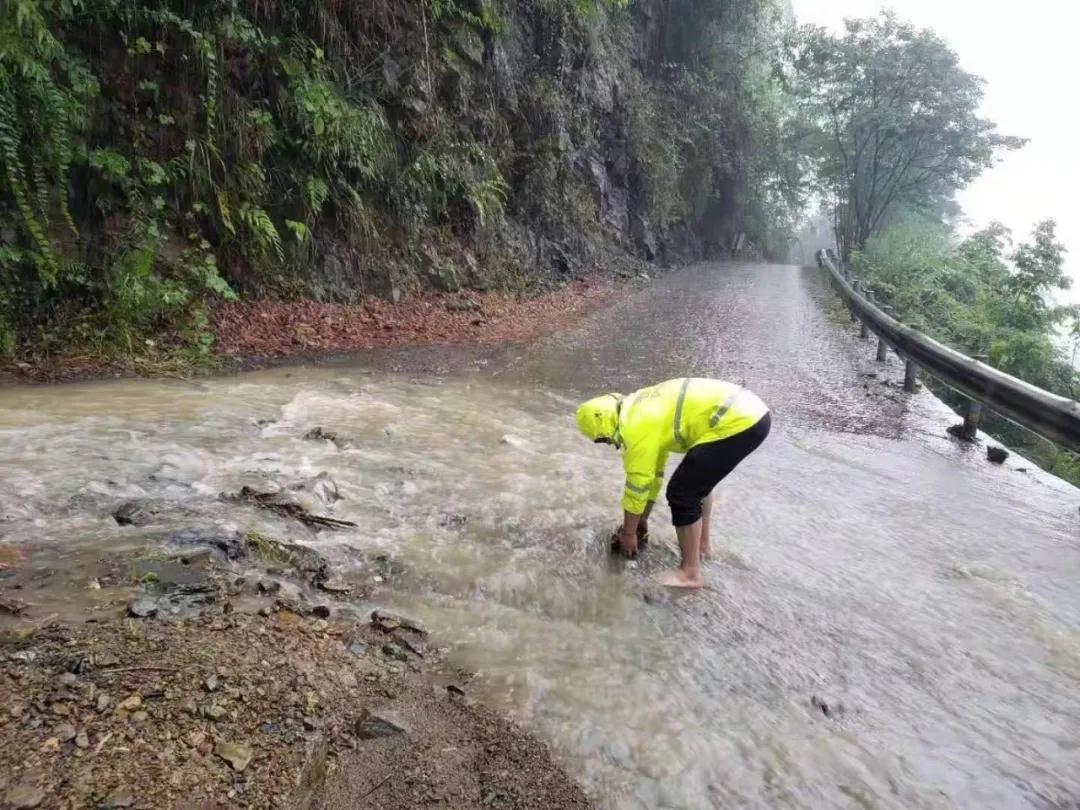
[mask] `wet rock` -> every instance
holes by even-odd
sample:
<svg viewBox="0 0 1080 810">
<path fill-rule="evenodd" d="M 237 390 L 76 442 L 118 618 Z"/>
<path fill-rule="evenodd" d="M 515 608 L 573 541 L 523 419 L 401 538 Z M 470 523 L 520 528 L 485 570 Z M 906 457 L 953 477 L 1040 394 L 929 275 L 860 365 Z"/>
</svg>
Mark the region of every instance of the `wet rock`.
<svg viewBox="0 0 1080 810">
<path fill-rule="evenodd" d="M 261 594 L 268 595 L 273 595 L 279 593 L 281 590 L 282 586 L 279 581 L 270 579 L 261 579 L 257 585 L 257 589 Z"/>
<path fill-rule="evenodd" d="M 1008 458 L 1010 454 L 1005 448 L 995 446 L 987 447 L 987 458 L 991 463 L 998 464 L 1003 464 Z"/>
<path fill-rule="evenodd" d="M 403 648 L 395 644 L 385 644 L 381 647 L 381 651 L 385 657 L 392 660 L 403 661 L 401 662 L 407 661 L 407 653 Z"/>
<path fill-rule="evenodd" d="M 972 443 L 976 443 L 978 441 L 973 437 L 969 437 L 964 433 L 965 427 L 963 423 L 956 423 L 958 424 L 950 425 L 946 430 L 947 434 L 959 440 Z"/>
<path fill-rule="evenodd" d="M 328 431 L 320 426 L 316 426 L 307 432 L 303 437 L 307 441 L 321 441 L 338 442 L 338 435 L 332 431 Z"/>
<path fill-rule="evenodd" d="M 38 786 L 28 782 L 20 782 L 9 789 L 5 795 L 6 802 L 15 810 L 28 810 L 39 807 L 45 799 L 44 791 Z"/>
<path fill-rule="evenodd" d="M 15 616 L 19 616 L 25 612 L 27 605 L 19 600 L 10 597 L 0 596 L 0 613 L 4 613 Z"/>
<path fill-rule="evenodd" d="M 188 529 L 175 532 L 167 538 L 171 544 L 182 547 L 208 548 L 216 551 L 230 561 L 234 561 L 246 557 L 249 552 L 242 536 L 235 532 L 223 532 L 203 531 L 195 529 Z"/>
<path fill-rule="evenodd" d="M 408 734 L 410 729 L 394 714 L 387 712 L 376 714 L 365 710 L 357 722 L 356 727 L 356 736 L 360 739 L 364 740 L 382 738 Z"/>
<path fill-rule="evenodd" d="M 118 704 L 117 709 L 125 711 L 134 711 L 140 708 L 142 704 L 142 696 L 136 693 L 131 695 L 127 698 Z"/>
<path fill-rule="evenodd" d="M 331 615 L 331 608 L 327 605 L 316 605 L 311 609 L 311 614 L 317 618 L 328 619 Z"/>
<path fill-rule="evenodd" d="M 218 742 L 214 748 L 214 754 L 228 763 L 235 772 L 242 772 L 247 768 L 251 761 L 253 756 L 253 750 L 248 746 L 243 744 L 223 742 Z"/>
<path fill-rule="evenodd" d="M 116 523 L 121 526 L 144 526 L 153 522 L 154 518 L 154 513 L 137 502 L 133 501 L 129 501 L 122 504 L 111 514 Z"/>
<path fill-rule="evenodd" d="M 428 632 L 420 622 L 386 611 L 375 609 L 371 615 L 371 624 L 384 632 L 392 632 L 400 628 L 424 636 L 428 635 Z"/>
<path fill-rule="evenodd" d="M 249 532 L 243 539 L 251 555 L 267 566 L 278 566 L 291 568 L 299 574 L 319 576 L 328 570 L 328 561 L 312 549 L 301 545 L 278 540 L 256 532 Z"/>
<path fill-rule="evenodd" d="M 155 598 L 143 597 L 129 603 L 127 609 L 130 616 L 137 618 L 150 618 L 157 614 L 158 608 L 157 600 Z"/>
<path fill-rule="evenodd" d="M 349 594 L 352 590 L 352 586 L 339 577 L 331 577 L 323 581 L 321 581 L 317 584 L 320 589 L 329 593 L 343 595 Z"/>
<path fill-rule="evenodd" d="M 462 514 L 452 513 L 443 515 L 439 522 L 439 526 L 443 528 L 448 528 L 459 529 L 465 526 L 468 520 L 467 516 Z"/>
<path fill-rule="evenodd" d="M 836 702 L 832 704 L 815 695 L 811 697 L 811 705 L 820 711 L 826 717 L 834 717 L 844 712 L 844 707 L 842 703 Z"/>
<path fill-rule="evenodd" d="M 197 615 L 217 600 L 217 593 L 205 572 L 174 560 L 140 560 L 133 565 L 133 575 L 152 594 L 157 595 L 155 612 L 189 616 Z"/>
</svg>

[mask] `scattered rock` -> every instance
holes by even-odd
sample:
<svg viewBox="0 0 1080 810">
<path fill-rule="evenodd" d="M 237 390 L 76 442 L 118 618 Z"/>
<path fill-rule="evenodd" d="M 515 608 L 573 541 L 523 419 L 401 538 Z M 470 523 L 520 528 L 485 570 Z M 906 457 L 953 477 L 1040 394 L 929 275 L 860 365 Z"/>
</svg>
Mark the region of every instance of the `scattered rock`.
<svg viewBox="0 0 1080 810">
<path fill-rule="evenodd" d="M 86 731 L 84 730 L 79 732 L 75 738 L 75 745 L 81 749 L 87 749 L 90 744 L 89 737 Z"/>
<path fill-rule="evenodd" d="M 54 729 L 54 736 L 62 743 L 71 741 L 76 737 L 77 733 L 76 728 L 71 723 L 62 723 Z"/>
<path fill-rule="evenodd" d="M 991 463 L 998 464 L 1003 464 L 1008 458 L 1010 454 L 1005 448 L 994 446 L 987 447 L 987 458 Z"/>
<path fill-rule="evenodd" d="M 219 682 L 216 674 L 212 674 L 204 680 L 203 685 L 206 691 L 211 693 L 216 691 L 219 687 Z"/>
<path fill-rule="evenodd" d="M 336 443 L 339 440 L 337 434 L 331 431 L 324 430 L 321 426 L 317 426 L 306 433 L 303 438 L 309 441 L 327 441 Z"/>
<path fill-rule="evenodd" d="M 351 593 L 352 586 L 339 577 L 332 577 L 324 581 L 319 581 L 318 586 L 320 589 L 329 593 L 345 595 Z"/>
<path fill-rule="evenodd" d="M 15 810 L 30 810 L 41 805 L 45 798 L 44 791 L 39 787 L 27 782 L 20 782 L 8 790 L 5 797 L 8 804 Z"/>
<path fill-rule="evenodd" d="M 371 614 L 371 624 L 386 633 L 390 633 L 399 628 L 425 636 L 429 633 L 420 622 L 389 612 L 376 609 Z"/>
<path fill-rule="evenodd" d="M 823 699 L 815 695 L 811 699 L 811 705 L 818 709 L 826 717 L 833 717 L 844 712 L 844 708 L 842 703 L 838 703 L 830 704 Z"/>
<path fill-rule="evenodd" d="M 210 720 L 215 721 L 220 719 L 225 716 L 226 712 L 224 708 L 220 705 L 215 703 L 211 703 L 203 706 L 200 711 L 203 717 Z"/>
<path fill-rule="evenodd" d="M 41 749 L 43 753 L 58 753 L 60 750 L 61 744 L 59 739 L 55 737 L 49 737 L 43 744 Z"/>
<path fill-rule="evenodd" d="M 279 593 L 281 590 L 282 586 L 280 582 L 276 580 L 266 579 L 262 579 L 257 583 L 257 588 L 259 592 L 265 595 L 273 595 Z"/>
<path fill-rule="evenodd" d="M 383 655 L 390 659 L 400 661 L 407 661 L 407 655 L 406 651 L 396 644 L 385 644 L 380 648 Z"/>
<path fill-rule="evenodd" d="M 301 720 L 305 730 L 314 731 L 318 729 L 321 724 L 317 717 L 311 716 L 306 716 Z"/>
<path fill-rule="evenodd" d="M 130 501 L 122 504 L 111 514 L 117 524 L 121 526 L 144 526 L 154 521 L 154 514 L 135 501 Z"/>
<path fill-rule="evenodd" d="M 237 772 L 243 772 L 252 760 L 253 754 L 252 750 L 248 745 L 224 742 L 218 742 L 214 748 L 214 754 L 225 761 Z"/>
<path fill-rule="evenodd" d="M 949 435 L 962 441 L 972 443 L 976 443 L 977 439 L 973 437 L 968 437 L 964 432 L 964 423 L 957 423 L 948 427 L 946 431 Z"/>
<path fill-rule="evenodd" d="M 142 704 L 142 697 L 136 693 L 130 696 L 118 704 L 117 709 L 125 711 L 134 711 L 140 708 Z"/>
<path fill-rule="evenodd" d="M 104 693 L 98 695 L 96 702 L 96 711 L 100 713 L 104 712 L 108 707 L 111 701 L 110 697 Z"/>
<path fill-rule="evenodd" d="M 388 712 L 377 714 L 364 710 L 356 725 L 356 734 L 359 739 L 365 740 L 395 736 L 409 733 L 407 727 L 393 714 Z"/>
<path fill-rule="evenodd" d="M 126 788 L 118 788 L 109 795 L 101 806 L 105 810 L 110 810 L 130 807 L 134 805 L 134 797 L 131 791 Z"/>
<path fill-rule="evenodd" d="M 145 597 L 132 601 L 128 606 L 128 614 L 133 617 L 138 618 L 150 618 L 157 614 L 158 610 L 157 600 L 149 597 Z"/>
<path fill-rule="evenodd" d="M 362 658 L 367 655 L 368 647 L 365 643 L 357 640 L 353 640 L 346 646 L 349 652 L 357 657 Z"/>
<path fill-rule="evenodd" d="M 180 547 L 208 548 L 220 553 L 228 560 L 233 561 L 247 557 L 248 550 L 243 537 L 235 532 L 206 532 L 193 529 L 189 529 L 175 532 L 168 537 L 169 542 Z"/>
<path fill-rule="evenodd" d="M 331 614 L 331 608 L 327 605 L 317 605 L 312 608 L 311 614 L 317 618 L 328 619 Z"/>
<path fill-rule="evenodd" d="M 77 676 L 71 672 L 64 672 L 57 678 L 58 684 L 62 687 L 69 687 L 73 685 L 77 682 Z"/>
<path fill-rule="evenodd" d="M 55 702 L 49 707 L 52 713 L 58 716 L 69 716 L 71 713 L 71 709 L 66 703 L 60 702 Z"/>
<path fill-rule="evenodd" d="M 4 596 L 0 596 L 0 613 L 5 613 L 16 616 L 22 615 L 28 606 L 19 600 Z"/>
<path fill-rule="evenodd" d="M 193 749 L 197 749 L 201 748 L 207 739 L 207 735 L 203 732 L 199 730 L 192 730 L 185 735 L 183 739 L 186 744 Z"/>
<path fill-rule="evenodd" d="M 136 724 L 140 724 L 144 723 L 149 720 L 149 713 L 143 710 L 132 713 L 131 717 L 131 721 Z"/>
</svg>

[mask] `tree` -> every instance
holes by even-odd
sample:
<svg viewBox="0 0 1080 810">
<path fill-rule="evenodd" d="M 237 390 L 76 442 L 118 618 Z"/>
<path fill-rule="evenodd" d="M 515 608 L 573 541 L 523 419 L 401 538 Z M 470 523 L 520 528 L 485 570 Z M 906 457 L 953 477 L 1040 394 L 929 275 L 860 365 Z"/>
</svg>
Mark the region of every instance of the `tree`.
<svg viewBox="0 0 1080 810">
<path fill-rule="evenodd" d="M 815 165 L 821 191 L 835 203 L 837 237 L 845 260 L 880 230 L 889 216 L 900 207 L 938 206 L 993 164 L 1002 151 L 1022 147 L 1024 140 L 999 134 L 994 123 L 977 115 L 983 95 L 983 80 L 961 68 L 956 53 L 935 33 L 900 21 L 892 12 L 884 12 L 876 18 L 846 21 L 846 33 L 839 37 L 815 25 L 801 28 L 792 49 L 792 88 L 805 119 L 807 151 Z"/>
</svg>

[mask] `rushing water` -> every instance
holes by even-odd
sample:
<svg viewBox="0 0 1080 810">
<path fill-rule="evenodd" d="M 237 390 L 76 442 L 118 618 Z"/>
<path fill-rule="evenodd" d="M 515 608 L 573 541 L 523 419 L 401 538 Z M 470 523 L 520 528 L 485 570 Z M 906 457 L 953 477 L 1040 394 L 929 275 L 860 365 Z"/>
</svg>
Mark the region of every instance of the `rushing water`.
<svg viewBox="0 0 1080 810">
<path fill-rule="evenodd" d="M 393 574 L 374 598 L 424 619 L 484 681 L 487 697 L 549 740 L 603 808 L 787 807 L 970 808 L 1075 807 L 1080 800 L 1080 493 L 1016 462 L 999 469 L 941 437 L 946 418 L 930 397 L 879 396 L 871 351 L 838 322 L 815 275 L 794 268 L 711 267 L 666 278 L 568 333 L 494 359 L 482 370 L 444 375 L 364 370 L 354 365 L 278 370 L 192 383 L 131 382 L 0 391 L 0 537 L 35 550 L 122 548 L 161 541 L 174 529 L 213 525 L 283 531 L 284 524 L 218 498 L 221 492 L 330 474 L 343 495 L 332 515 L 359 523 L 358 530 L 307 537 L 338 565 L 381 552 L 393 559 Z M 720 490 L 716 541 L 721 558 L 707 567 L 707 591 L 677 600 L 644 598 L 648 569 L 671 562 L 673 533 L 657 510 L 654 545 L 639 568 L 624 568 L 606 555 L 602 540 L 617 520 L 621 478 L 617 454 L 577 437 L 571 413 L 582 395 L 694 371 L 744 381 L 774 406 L 776 431 Z M 134 497 L 157 506 L 160 515 L 151 526 L 118 528 L 108 516 L 115 504 Z M 302 438 L 315 425 L 339 434 L 340 444 Z"/>
</svg>

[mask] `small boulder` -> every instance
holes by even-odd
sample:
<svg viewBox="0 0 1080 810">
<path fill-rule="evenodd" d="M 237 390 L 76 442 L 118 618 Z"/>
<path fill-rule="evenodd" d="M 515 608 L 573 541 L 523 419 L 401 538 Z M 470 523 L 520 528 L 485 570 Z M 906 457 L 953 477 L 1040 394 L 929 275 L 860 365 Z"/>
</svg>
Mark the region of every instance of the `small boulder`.
<svg viewBox="0 0 1080 810">
<path fill-rule="evenodd" d="M 158 611 L 158 604 L 156 599 L 148 597 L 144 597 L 130 602 L 127 609 L 129 615 L 135 618 L 149 618 L 154 616 Z"/>
<path fill-rule="evenodd" d="M 122 504 L 113 512 L 112 516 L 117 524 L 121 526 L 143 526 L 152 522 L 154 518 L 153 513 L 135 501 L 130 501 Z"/>
<path fill-rule="evenodd" d="M 77 734 L 76 728 L 71 723 L 62 723 L 54 729 L 54 736 L 62 743 L 68 742 L 74 739 Z"/>
<path fill-rule="evenodd" d="M 995 446 L 987 447 L 987 459 L 992 463 L 1002 465 L 1009 457 L 1009 452 L 1004 448 Z"/>
<path fill-rule="evenodd" d="M 134 711 L 140 708 L 142 704 L 142 697 L 136 693 L 130 696 L 118 704 L 117 709 L 125 711 Z"/>
<path fill-rule="evenodd" d="M 28 782 L 20 782 L 9 789 L 5 795 L 6 803 L 16 810 L 28 810 L 39 807 L 45 799 L 44 791 L 40 787 Z"/>
<path fill-rule="evenodd" d="M 248 746 L 243 744 L 223 742 L 218 742 L 214 748 L 214 754 L 228 763 L 235 772 L 242 772 L 247 768 L 251 761 L 253 756 L 253 750 Z"/>
<path fill-rule="evenodd" d="M 396 736 L 410 733 L 408 727 L 404 725 L 396 715 L 386 712 L 379 714 L 375 714 L 365 710 L 357 721 L 356 728 L 357 738 L 366 740 Z"/>
</svg>

